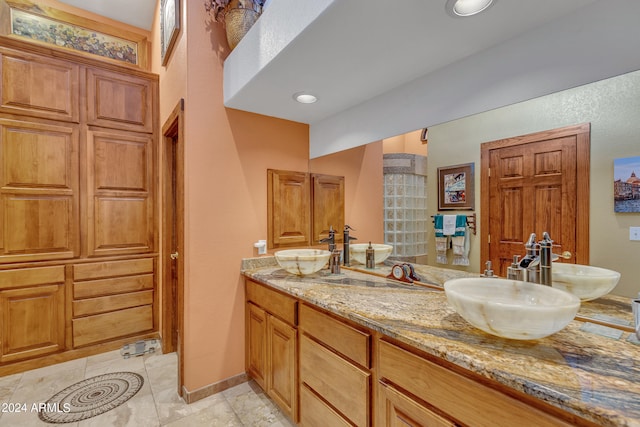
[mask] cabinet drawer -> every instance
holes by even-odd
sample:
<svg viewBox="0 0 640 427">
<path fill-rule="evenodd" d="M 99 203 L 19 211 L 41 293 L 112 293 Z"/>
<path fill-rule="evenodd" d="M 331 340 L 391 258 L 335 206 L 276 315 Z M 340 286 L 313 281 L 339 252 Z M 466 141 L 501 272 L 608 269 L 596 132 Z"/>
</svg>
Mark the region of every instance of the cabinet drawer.
<svg viewBox="0 0 640 427">
<path fill-rule="evenodd" d="M 367 368 L 370 368 L 370 334 L 358 330 L 330 316 L 320 312 L 306 305 L 300 305 L 299 320 L 300 328 L 317 339 L 353 361 Z"/>
<path fill-rule="evenodd" d="M 285 295 L 249 280 L 246 280 L 246 298 L 267 311 L 293 326 L 297 325 L 297 299 Z"/>
<path fill-rule="evenodd" d="M 469 425 L 491 427 L 521 425 L 523 419 L 529 420 L 533 426 L 567 426 L 571 425 L 525 403 L 479 383 L 420 357 L 385 341 L 379 341 L 379 378 L 387 380 L 399 386 L 444 412 L 460 422 Z"/>
<path fill-rule="evenodd" d="M 76 317 L 107 312 L 145 305 L 149 305 L 153 303 L 153 290 L 116 295 L 106 296 L 73 301 L 73 316 Z"/>
<path fill-rule="evenodd" d="M 345 360 L 336 354 L 315 342 L 303 334 L 300 334 L 300 383 L 305 383 L 325 400 L 356 425 L 361 426 L 369 425 L 370 391 L 370 374 Z"/>
<path fill-rule="evenodd" d="M 77 264 L 73 266 L 73 277 L 74 281 L 95 279 L 122 276 L 136 275 L 153 272 L 153 258 L 138 259 L 118 261 L 111 261 L 91 263 L 81 264 Z"/>
<path fill-rule="evenodd" d="M 338 426 L 351 427 L 352 425 L 338 414 L 335 410 L 322 401 L 314 392 L 309 389 L 306 385 L 302 384 L 300 388 L 300 424 L 305 427 L 315 427 Z"/>
<path fill-rule="evenodd" d="M 64 266 L 54 266 L 52 267 L 42 267 L 7 270 L 0 271 L 0 289 L 23 288 L 38 285 L 64 283 L 65 279 L 65 273 Z"/>
<path fill-rule="evenodd" d="M 73 341 L 74 347 L 78 347 L 134 334 L 152 330 L 153 326 L 153 317 L 152 306 L 145 306 L 126 309 L 104 314 L 95 315 L 72 320 L 73 330 Z"/>
<path fill-rule="evenodd" d="M 130 276 L 123 277 L 75 282 L 73 285 L 73 295 L 74 299 L 92 298 L 102 296 L 125 293 L 153 289 L 154 285 L 154 279 L 153 274 L 146 274 L 142 275 Z"/>
<path fill-rule="evenodd" d="M 456 427 L 456 424 L 422 406 L 407 396 L 404 395 L 390 386 L 380 383 L 379 391 L 380 397 L 378 408 L 380 415 L 379 421 L 381 425 L 395 426 L 432 427 Z"/>
</svg>

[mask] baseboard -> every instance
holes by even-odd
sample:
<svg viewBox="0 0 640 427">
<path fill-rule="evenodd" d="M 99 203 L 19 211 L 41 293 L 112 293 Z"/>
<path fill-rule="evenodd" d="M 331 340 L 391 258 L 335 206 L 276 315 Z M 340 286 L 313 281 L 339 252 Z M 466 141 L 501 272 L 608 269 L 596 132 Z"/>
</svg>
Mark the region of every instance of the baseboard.
<svg viewBox="0 0 640 427">
<path fill-rule="evenodd" d="M 242 373 L 220 381 L 203 387 L 193 391 L 188 391 L 183 384 L 183 390 L 182 397 L 187 404 L 190 404 L 207 397 L 248 381 L 249 379 L 247 373 Z"/>
</svg>

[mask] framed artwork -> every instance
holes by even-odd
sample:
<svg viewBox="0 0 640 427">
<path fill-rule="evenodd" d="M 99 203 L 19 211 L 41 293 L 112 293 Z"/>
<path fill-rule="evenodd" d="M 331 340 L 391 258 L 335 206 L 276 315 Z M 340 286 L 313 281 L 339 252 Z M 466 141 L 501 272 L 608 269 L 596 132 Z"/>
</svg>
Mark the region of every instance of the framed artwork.
<svg viewBox="0 0 640 427">
<path fill-rule="evenodd" d="M 640 212 L 640 179 L 637 175 L 640 171 L 640 156 L 635 157 L 614 159 L 614 212 L 636 213 Z"/>
<path fill-rule="evenodd" d="M 473 210 L 475 205 L 474 202 L 474 163 L 470 163 L 460 165 L 438 168 L 438 210 Z"/>
<path fill-rule="evenodd" d="M 120 29 L 107 24 L 61 11 L 47 6 L 35 4 L 25 0 L 1 0 L 0 5 L 0 11 L 5 18 L 0 21 L 0 33 L 13 37 L 66 50 L 70 50 L 85 55 L 94 56 L 124 64 L 147 68 L 147 46 L 148 42 L 145 36 Z"/>
<path fill-rule="evenodd" d="M 161 0 L 161 6 L 160 10 L 161 16 L 161 61 L 163 66 L 167 64 L 177 39 L 180 27 L 180 7 L 179 0 Z"/>
</svg>

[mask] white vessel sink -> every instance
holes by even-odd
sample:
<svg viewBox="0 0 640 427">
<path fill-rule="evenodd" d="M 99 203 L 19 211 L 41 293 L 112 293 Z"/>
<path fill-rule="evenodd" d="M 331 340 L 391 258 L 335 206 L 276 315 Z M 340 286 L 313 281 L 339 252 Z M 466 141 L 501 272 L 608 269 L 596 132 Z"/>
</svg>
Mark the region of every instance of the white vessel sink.
<svg viewBox="0 0 640 427">
<path fill-rule="evenodd" d="M 312 274 L 322 269 L 327 263 L 331 254 L 332 253 L 326 250 L 310 249 L 291 249 L 274 252 L 275 257 L 278 264 L 285 270 L 290 273 L 298 275 L 307 275 Z"/>
<path fill-rule="evenodd" d="M 552 263 L 552 287 L 567 291 L 577 296 L 583 301 L 587 301 L 595 299 L 607 294 L 616 286 L 620 278 L 620 273 L 615 271 L 602 268 L 584 265 L 563 263 Z"/>
<path fill-rule="evenodd" d="M 369 245 L 368 243 L 363 243 L 359 244 L 349 244 L 349 251 L 350 257 L 357 262 L 362 264 L 366 264 L 366 251 Z M 375 264 L 381 263 L 385 261 L 391 253 L 393 249 L 393 245 L 382 244 L 378 244 L 372 243 L 372 247 L 374 250 L 374 254 Z"/>
<path fill-rule="evenodd" d="M 550 287 L 526 282 L 493 278 L 459 278 L 444 282 L 444 289 L 449 303 L 461 317 L 474 326 L 490 334 L 506 338 L 522 340 L 537 339 L 550 335 L 564 328 L 575 316 L 580 306 L 580 299 L 571 293 Z"/>
</svg>

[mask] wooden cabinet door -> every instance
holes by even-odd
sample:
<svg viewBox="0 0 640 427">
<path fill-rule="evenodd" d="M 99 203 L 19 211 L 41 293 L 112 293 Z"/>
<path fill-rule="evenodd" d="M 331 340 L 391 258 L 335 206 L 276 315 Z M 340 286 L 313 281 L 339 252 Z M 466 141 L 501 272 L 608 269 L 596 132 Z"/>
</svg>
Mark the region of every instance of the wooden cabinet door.
<svg viewBox="0 0 640 427">
<path fill-rule="evenodd" d="M 380 382 L 378 407 L 379 415 L 377 425 L 383 427 L 455 427 L 456 424 L 431 411 L 393 388 Z"/>
<path fill-rule="evenodd" d="M 103 131 L 89 130 L 87 137 L 87 251 L 89 256 L 119 255 L 151 252 L 155 246 L 156 236 L 155 230 L 154 185 L 153 138 L 149 135 L 128 133 L 113 131 Z"/>
<path fill-rule="evenodd" d="M 345 221 L 344 216 L 344 196 L 345 180 L 343 176 L 338 176 L 318 174 L 312 174 L 312 207 L 313 215 L 312 244 L 319 244 L 321 239 L 328 237 L 331 226 L 336 231 L 335 238 L 336 243 L 343 241 L 343 230 Z"/>
<path fill-rule="evenodd" d="M 0 49 L 0 70 L 2 74 L 0 92 L 0 112 L 71 122 L 79 122 L 79 66 L 73 63 L 15 51 L 6 49 Z"/>
<path fill-rule="evenodd" d="M 156 83 L 146 78 L 96 69 L 88 68 L 87 73 L 87 121 L 89 125 L 149 133 L 153 133 L 153 111 L 155 103 L 155 93 Z"/>
<path fill-rule="evenodd" d="M 267 359 L 267 315 L 265 311 L 251 303 L 246 303 L 246 367 L 247 371 L 263 390 L 267 389 L 266 381 Z"/>
<path fill-rule="evenodd" d="M 0 363 L 15 361 L 64 350 L 65 346 L 65 312 L 64 267 L 45 267 L 43 268 L 30 268 L 18 270 L 7 270 L 0 272 L 0 321 Z M 45 285 L 38 285 L 38 283 L 49 283 Z M 31 286 L 25 288 L 19 286 Z"/>
<path fill-rule="evenodd" d="M 74 125 L 57 126 L 11 120 L 0 119 L 0 262 L 9 262 L 72 258 L 79 255 L 79 179 L 78 130 Z"/>
<path fill-rule="evenodd" d="M 310 240 L 309 236 L 310 230 L 310 187 L 309 174 L 302 172 L 268 170 L 268 242 L 269 248 L 276 248 L 290 246 L 308 245 Z"/>
<path fill-rule="evenodd" d="M 298 408 L 297 401 L 298 392 L 297 387 L 298 383 L 297 378 L 297 330 L 273 316 L 268 316 L 268 337 L 267 348 L 268 354 L 267 358 L 268 362 L 267 369 L 267 393 L 294 422 L 297 421 Z"/>
</svg>

